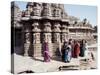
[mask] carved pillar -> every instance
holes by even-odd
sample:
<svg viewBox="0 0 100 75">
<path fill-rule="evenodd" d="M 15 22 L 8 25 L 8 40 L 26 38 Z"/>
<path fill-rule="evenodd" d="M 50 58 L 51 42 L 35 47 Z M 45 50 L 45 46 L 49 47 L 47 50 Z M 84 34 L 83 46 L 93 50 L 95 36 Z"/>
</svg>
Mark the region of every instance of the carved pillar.
<svg viewBox="0 0 100 75">
<path fill-rule="evenodd" d="M 32 32 L 33 30 L 33 43 L 36 43 L 34 44 L 39 43 L 40 43 L 40 29 L 37 27 L 39 26 L 38 22 L 34 22 L 32 25 L 33 27 Z"/>
<path fill-rule="evenodd" d="M 25 38 L 24 43 L 24 56 L 28 56 L 30 54 L 28 53 L 31 47 L 31 28 L 29 23 L 25 23 L 24 26 L 24 40 Z"/>
<path fill-rule="evenodd" d="M 51 43 L 51 26 L 50 22 L 44 22 L 44 28 L 43 32 L 44 30 L 43 37 L 43 41 L 48 41 L 46 42 Z"/>
<path fill-rule="evenodd" d="M 51 31 L 52 33 L 51 29 L 51 25 L 49 21 L 48 21 L 44 22 L 43 37 L 43 41 L 45 42 L 48 42 L 48 46 L 50 55 L 51 57 L 53 52 L 52 51 L 52 41 L 51 40 L 52 38 Z"/>
<path fill-rule="evenodd" d="M 30 48 L 31 43 L 30 40 L 30 33 L 29 32 L 25 32 L 25 37 L 24 50 L 24 56 L 28 56 L 28 52 Z"/>
<path fill-rule="evenodd" d="M 67 26 L 66 31 L 67 32 L 66 35 L 67 33 L 66 38 L 68 39 L 72 39 L 70 38 L 69 37 L 69 28 Z"/>
<path fill-rule="evenodd" d="M 60 25 L 57 21 L 55 24 L 54 22 L 54 26 L 53 33 L 54 31 L 53 35 L 53 39 L 54 43 L 62 42 L 60 40 L 60 34 L 61 30 L 60 29 Z"/>
<path fill-rule="evenodd" d="M 67 37 L 67 33 L 68 33 L 66 29 L 67 27 L 67 25 L 66 24 L 62 24 L 62 33 L 61 37 L 62 37 L 61 41 L 63 42 L 69 39 Z"/>
<path fill-rule="evenodd" d="M 32 50 L 33 54 L 33 57 L 40 56 L 41 56 L 41 49 L 40 38 L 40 34 L 41 30 L 37 27 L 39 27 L 39 25 L 38 21 L 34 21 L 33 25 L 32 23 L 33 29 L 32 28 L 33 36 L 33 52 Z"/>
</svg>

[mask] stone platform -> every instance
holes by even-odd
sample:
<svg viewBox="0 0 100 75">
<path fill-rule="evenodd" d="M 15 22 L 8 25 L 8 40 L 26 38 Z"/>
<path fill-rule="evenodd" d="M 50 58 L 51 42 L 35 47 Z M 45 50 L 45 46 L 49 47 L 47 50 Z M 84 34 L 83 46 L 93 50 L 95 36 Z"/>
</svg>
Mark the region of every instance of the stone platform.
<svg viewBox="0 0 100 75">
<path fill-rule="evenodd" d="M 51 62 L 43 62 L 43 57 L 38 57 L 34 59 L 30 57 L 27 57 L 14 54 L 13 56 L 12 54 L 12 58 L 14 55 L 14 70 L 12 72 L 16 73 L 15 74 L 28 70 L 30 70 L 36 73 L 45 72 L 50 72 L 59 71 L 59 67 L 62 66 L 71 66 L 69 65 L 73 66 L 76 66 L 78 70 L 79 64 L 79 59 L 73 58 L 70 63 L 65 63 L 58 60 L 56 60 L 52 59 Z"/>
</svg>

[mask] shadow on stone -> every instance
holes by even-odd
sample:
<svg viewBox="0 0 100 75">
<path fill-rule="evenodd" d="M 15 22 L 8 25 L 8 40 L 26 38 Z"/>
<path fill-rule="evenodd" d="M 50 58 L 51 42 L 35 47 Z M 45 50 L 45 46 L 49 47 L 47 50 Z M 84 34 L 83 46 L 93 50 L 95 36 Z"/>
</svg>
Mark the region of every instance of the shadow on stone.
<svg viewBox="0 0 100 75">
<path fill-rule="evenodd" d="M 28 73 L 36 73 L 30 70 L 25 70 L 27 71 L 20 72 L 17 74 Z"/>
<path fill-rule="evenodd" d="M 43 60 L 37 58 L 32 58 L 34 57 L 30 58 L 33 60 L 34 59 L 35 61 L 39 61 L 44 62 Z"/>
</svg>

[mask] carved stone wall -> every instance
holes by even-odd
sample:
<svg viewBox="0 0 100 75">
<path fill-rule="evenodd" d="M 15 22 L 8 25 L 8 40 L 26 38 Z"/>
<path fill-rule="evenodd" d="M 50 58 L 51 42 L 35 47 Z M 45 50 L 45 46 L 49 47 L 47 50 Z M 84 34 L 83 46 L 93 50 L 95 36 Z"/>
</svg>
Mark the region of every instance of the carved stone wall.
<svg viewBox="0 0 100 75">
<path fill-rule="evenodd" d="M 20 25 L 24 26 L 23 27 L 24 41 L 23 48 L 24 46 L 24 55 L 27 56 L 28 56 L 29 53 L 27 52 L 31 50 L 33 58 L 35 56 L 42 56 L 43 48 L 42 50 L 43 42 L 46 41 L 49 43 L 49 48 L 51 55 L 55 55 L 55 52 L 58 47 L 57 45 L 61 44 L 66 40 L 70 39 L 79 38 L 78 35 L 84 34 L 83 33 L 81 30 L 87 30 L 84 33 L 89 39 L 91 39 L 90 36 L 92 37 L 91 32 L 92 32 L 92 28 L 90 23 L 85 19 L 81 22 L 78 22 L 78 19 L 75 17 L 67 15 L 67 14 L 64 9 L 64 5 L 63 4 L 47 3 L 41 3 L 33 2 L 29 2 L 26 7 L 26 10 L 22 12 L 22 13 L 20 21 Z M 74 32 L 70 30 L 75 30 L 75 32 Z M 82 37 L 81 35 L 80 37 Z"/>
</svg>

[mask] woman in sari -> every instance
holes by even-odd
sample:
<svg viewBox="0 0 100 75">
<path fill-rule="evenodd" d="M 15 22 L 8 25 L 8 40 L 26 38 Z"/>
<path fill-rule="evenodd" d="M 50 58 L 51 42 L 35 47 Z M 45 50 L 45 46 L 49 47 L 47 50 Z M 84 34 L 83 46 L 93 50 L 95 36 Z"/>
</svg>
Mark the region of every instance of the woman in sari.
<svg viewBox="0 0 100 75">
<path fill-rule="evenodd" d="M 64 62 L 65 52 L 65 46 L 66 48 L 65 43 L 66 43 L 68 42 L 64 42 L 61 50 L 62 58 L 63 63 Z"/>
<path fill-rule="evenodd" d="M 86 46 L 85 40 L 82 40 L 80 46 L 80 56 L 83 57 L 85 56 Z"/>
<path fill-rule="evenodd" d="M 69 43 L 66 50 L 67 52 L 67 56 L 66 54 L 67 60 L 65 61 L 70 62 L 71 61 L 72 55 L 72 51 L 71 42 L 69 42 Z M 66 52 L 65 51 L 65 53 L 66 53 Z"/>
<path fill-rule="evenodd" d="M 48 42 L 44 42 L 44 49 L 43 50 L 44 62 L 50 62 L 50 54 L 49 53 Z"/>
<path fill-rule="evenodd" d="M 62 50 L 62 61 L 66 62 L 70 62 L 71 58 L 71 45 L 68 45 L 68 42 L 64 42 L 64 44 Z"/>
<path fill-rule="evenodd" d="M 78 57 L 80 53 L 80 45 L 77 40 L 76 42 L 75 40 L 74 51 L 74 58 L 78 58 Z"/>
</svg>

